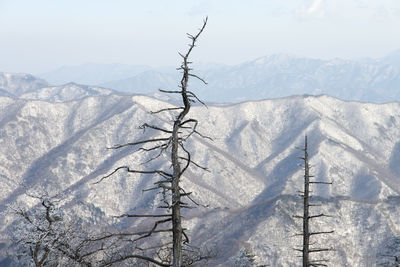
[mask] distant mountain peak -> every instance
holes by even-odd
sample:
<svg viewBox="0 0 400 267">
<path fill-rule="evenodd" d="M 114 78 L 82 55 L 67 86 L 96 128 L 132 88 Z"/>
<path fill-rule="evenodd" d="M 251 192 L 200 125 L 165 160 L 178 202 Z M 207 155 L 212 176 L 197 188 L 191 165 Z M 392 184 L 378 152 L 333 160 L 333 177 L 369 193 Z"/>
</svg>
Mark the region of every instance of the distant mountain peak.
<svg viewBox="0 0 400 267">
<path fill-rule="evenodd" d="M 251 63 L 260 65 L 270 63 L 272 62 L 275 63 L 285 62 L 289 60 L 295 59 L 299 58 L 293 55 L 281 53 L 277 53 L 279 54 L 273 54 L 261 57 L 258 58 L 252 61 L 250 61 Z"/>
<path fill-rule="evenodd" d="M 386 64 L 393 65 L 397 67 L 400 67 L 400 49 L 395 51 L 394 51 L 382 59 L 382 62 Z"/>
<path fill-rule="evenodd" d="M 15 97 L 19 97 L 22 94 L 33 91 L 37 90 L 37 89 L 45 87 L 49 85 L 45 80 L 36 77 L 30 74 L 22 73 L 10 73 L 0 72 L 0 88 L 2 92 L 7 92 L 1 95 L 6 95 Z"/>
<path fill-rule="evenodd" d="M 116 94 L 115 90 L 98 87 L 78 84 L 74 82 L 70 82 L 59 86 L 51 86 L 44 80 L 36 77 L 30 74 L 18 73 L 16 74 L 12 73 L 0 73 L 0 96 L 5 96 L 17 98 L 41 100 L 53 102 L 61 102 L 74 100 L 90 96 Z"/>
<path fill-rule="evenodd" d="M 386 56 L 386 58 L 395 57 L 400 58 L 400 49 L 399 49 L 397 50 L 396 50 L 390 53 L 390 54 Z"/>
<path fill-rule="evenodd" d="M 374 60 L 370 59 L 355 60 L 335 58 L 326 60 L 301 57 L 289 54 L 280 53 L 257 58 L 251 61 L 232 66 L 199 63 L 194 65 L 194 73 L 208 81 L 207 87 L 195 79 L 190 79 L 190 84 L 198 94 L 203 96 L 203 100 L 215 103 L 240 102 L 250 100 L 256 100 L 281 97 L 302 94 L 327 94 L 341 99 L 368 102 L 377 102 L 400 101 L 400 49 L 383 58 Z M 175 89 L 179 82 L 179 73 L 173 68 L 152 68 L 144 66 L 134 66 L 119 64 L 100 64 L 88 63 L 74 67 L 67 67 L 41 76 L 49 78 L 51 83 L 62 85 L 70 82 L 100 86 L 130 94 L 152 94 L 160 88 L 169 90 Z"/>
</svg>

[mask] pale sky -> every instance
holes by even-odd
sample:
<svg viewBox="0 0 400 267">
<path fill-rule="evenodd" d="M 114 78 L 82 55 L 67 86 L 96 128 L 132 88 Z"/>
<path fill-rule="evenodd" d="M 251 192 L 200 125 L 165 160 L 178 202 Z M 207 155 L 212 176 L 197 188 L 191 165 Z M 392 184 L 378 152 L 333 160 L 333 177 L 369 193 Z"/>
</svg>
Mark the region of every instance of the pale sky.
<svg viewBox="0 0 400 267">
<path fill-rule="evenodd" d="M 400 49 L 400 0 L 202 0 L 8 0 L 0 0 L 0 71 L 40 73 L 66 65 L 77 65 L 85 63 L 121 63 L 137 65 L 143 64 L 153 66 L 178 66 L 180 59 L 177 52 L 186 50 L 186 32 L 195 33 L 202 23 L 203 18 L 208 15 L 209 23 L 195 50 L 193 61 L 220 63 L 232 65 L 275 53 L 286 53 L 299 56 L 318 58 L 341 58 L 350 59 L 366 57 L 378 58 Z"/>
</svg>

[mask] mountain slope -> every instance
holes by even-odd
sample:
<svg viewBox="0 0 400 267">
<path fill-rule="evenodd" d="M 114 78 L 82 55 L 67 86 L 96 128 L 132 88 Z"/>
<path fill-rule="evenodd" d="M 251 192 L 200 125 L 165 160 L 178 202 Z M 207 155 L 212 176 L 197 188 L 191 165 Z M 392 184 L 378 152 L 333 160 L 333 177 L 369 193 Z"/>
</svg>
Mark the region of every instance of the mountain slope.
<svg viewBox="0 0 400 267">
<path fill-rule="evenodd" d="M 194 244 L 202 243 L 219 250 L 219 257 L 210 262 L 210 266 L 228 266 L 241 247 L 248 247 L 256 254 L 258 263 L 274 266 L 297 266 L 299 261 L 292 248 L 300 244 L 299 238 L 294 236 L 301 228 L 300 222 L 293 219 L 293 215 L 301 213 L 301 200 L 297 195 L 302 186 L 302 171 L 297 157 L 302 153 L 294 148 L 302 145 L 306 133 L 309 137 L 311 162 L 317 181 L 334 181 L 333 186 L 317 186 L 313 188 L 314 200 L 325 204 L 314 211 L 335 215 L 316 224 L 314 229 L 334 229 L 335 233 L 327 239 L 320 239 L 324 246 L 333 247 L 337 250 L 326 254 L 333 266 L 370 266 L 392 260 L 382 255 L 399 253 L 400 215 L 398 210 L 400 186 L 400 103 L 376 104 L 345 102 L 328 96 L 310 97 L 298 96 L 287 98 L 220 106 L 194 107 L 190 115 L 199 119 L 199 131 L 211 137 L 214 141 L 195 137 L 187 144 L 196 162 L 209 168 L 210 173 L 191 167 L 183 178 L 183 184 L 198 202 L 211 206 L 188 211 L 184 214 Z M 154 181 L 152 177 L 119 173 L 98 184 L 93 184 L 117 166 L 128 165 L 138 168 L 145 168 L 140 163 L 148 160 L 148 155 L 129 147 L 118 151 L 106 150 L 108 146 L 153 137 L 154 133 L 137 129 L 144 122 L 167 127 L 170 117 L 165 114 L 152 114 L 148 112 L 172 105 L 146 96 L 111 96 L 92 97 L 63 103 L 55 103 L 0 97 L 0 166 L 1 210 L 8 203 L 22 198 L 21 182 L 30 187 L 44 188 L 52 192 L 61 190 L 69 196 L 69 208 L 81 209 L 82 203 L 95 207 L 98 216 L 115 215 L 126 212 L 139 211 L 154 207 L 157 196 L 151 192 L 143 193 L 142 189 L 151 187 Z M 168 163 L 162 161 L 148 167 L 168 167 Z M 5 216 L 2 220 L 2 232 L 9 222 Z M 82 212 L 82 218 L 88 218 L 89 214 Z"/>
<path fill-rule="evenodd" d="M 116 94 L 117 92 L 111 89 L 108 89 L 96 86 L 91 86 L 69 83 L 58 86 L 51 86 L 45 81 L 29 74 L 0 73 L 0 96 L 5 96 L 25 99 L 42 100 L 53 102 L 62 102 L 80 99 L 88 96 L 105 95 Z"/>
<path fill-rule="evenodd" d="M 32 92 L 38 89 L 45 87 L 49 85 L 46 81 L 35 77 L 29 74 L 15 74 L 0 72 L 0 95 L 17 97 L 22 94 Z"/>
<path fill-rule="evenodd" d="M 33 92 L 27 93 L 20 95 L 20 99 L 28 99 L 43 100 L 53 102 L 62 102 L 80 99 L 86 97 L 90 96 L 105 95 L 109 95 L 117 93 L 113 90 L 94 86 L 81 85 L 73 83 L 68 83 L 68 84 L 57 86 L 51 86 L 45 87 L 38 89 Z"/>
</svg>

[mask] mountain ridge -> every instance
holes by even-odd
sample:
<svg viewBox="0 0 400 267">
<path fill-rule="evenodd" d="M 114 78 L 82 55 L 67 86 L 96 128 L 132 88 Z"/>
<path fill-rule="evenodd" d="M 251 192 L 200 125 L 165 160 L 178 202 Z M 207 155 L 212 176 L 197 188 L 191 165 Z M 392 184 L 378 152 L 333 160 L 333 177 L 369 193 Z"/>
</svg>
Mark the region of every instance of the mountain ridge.
<svg viewBox="0 0 400 267">
<path fill-rule="evenodd" d="M 79 99 L 90 96 L 101 95 L 121 94 L 114 90 L 95 86 L 91 86 L 79 84 L 72 82 L 57 86 L 52 86 L 46 81 L 30 74 L 20 73 L 8 73 L 0 72 L 0 96 L 5 96 L 23 99 L 42 100 L 52 102 L 64 102 Z"/>
<path fill-rule="evenodd" d="M 278 98 L 295 94 L 326 94 L 346 100 L 353 100 L 367 102 L 384 102 L 400 100 L 400 58 L 397 50 L 387 56 L 379 59 L 365 59 L 353 60 L 336 58 L 327 60 L 294 56 L 285 54 L 278 54 L 261 57 L 232 66 L 213 64 L 193 64 L 194 71 L 209 83 L 205 88 L 200 81 L 193 80 L 190 85 L 205 100 L 210 102 L 229 103 L 261 99 Z M 130 66 L 137 71 L 131 73 L 119 74 L 119 79 L 109 74 L 107 82 L 103 74 L 94 72 L 96 64 L 93 64 L 93 71 L 89 71 L 83 66 L 70 67 L 74 73 L 79 73 L 83 76 L 87 75 L 91 77 L 91 83 L 127 93 L 135 94 L 139 93 L 148 94 L 155 93 L 158 89 L 175 90 L 179 84 L 179 73 L 169 71 L 166 67 L 155 68 L 139 66 Z M 52 82 L 52 75 L 65 75 L 64 80 L 85 83 L 87 80 L 55 71 L 51 74 L 41 76 Z M 106 72 L 107 64 L 98 64 L 99 68 Z M 110 66 L 110 73 L 115 71 Z"/>
<path fill-rule="evenodd" d="M 301 211 L 301 200 L 296 192 L 302 188 L 302 170 L 298 165 L 301 152 L 295 149 L 303 144 L 305 134 L 309 136 L 310 160 L 314 166 L 313 173 L 319 181 L 335 181 L 330 188 L 314 187 L 314 198 L 326 204 L 317 211 L 337 216 L 318 224 L 316 229 L 335 229 L 335 235 L 321 241 L 337 248 L 337 252 L 331 252 L 328 256 L 334 266 L 374 266 L 379 262 L 391 260 L 380 257 L 385 249 L 396 255 L 400 247 L 389 248 L 400 239 L 400 212 L 396 210 L 400 200 L 395 198 L 400 192 L 400 172 L 397 167 L 400 162 L 400 103 L 378 104 L 343 101 L 329 96 L 295 96 L 277 99 L 226 105 L 193 106 L 190 115 L 199 120 L 198 131 L 211 137 L 214 141 L 194 138 L 186 144 L 196 162 L 209 168 L 209 173 L 193 167 L 183 176 L 183 186 L 193 193 L 195 200 L 211 207 L 186 212 L 185 227 L 189 228 L 194 245 L 204 243 L 220 249 L 220 257 L 210 262 L 210 266 L 226 266 L 231 263 L 240 247 L 248 246 L 257 257 L 257 263 L 278 266 L 296 266 L 297 261 L 293 254 L 292 247 L 301 243 L 292 237 L 300 228 L 300 222 L 294 221 L 292 216 Z M 118 173 L 98 184 L 92 184 L 116 167 L 129 164 L 142 169 L 141 163 L 149 158 L 144 154 L 128 148 L 112 152 L 105 147 L 152 137 L 153 133 L 137 129 L 144 122 L 168 128 L 169 115 L 149 113 L 164 107 L 173 107 L 173 104 L 147 96 L 100 95 L 56 103 L 46 101 L 0 97 L 0 169 L 1 207 L 17 199 L 24 200 L 20 183 L 31 181 L 29 185 L 53 191 L 66 191 L 72 200 L 69 205 L 82 214 L 80 203 L 93 206 L 104 214 L 95 216 L 109 216 L 154 207 L 157 196 L 151 193 L 142 194 L 142 189 L 151 186 L 153 178 Z M 2 232 L 6 230 L 8 218 L 2 218 Z M 168 167 L 168 163 L 160 162 L 149 167 Z M 28 207 L 32 202 L 25 200 Z"/>
</svg>

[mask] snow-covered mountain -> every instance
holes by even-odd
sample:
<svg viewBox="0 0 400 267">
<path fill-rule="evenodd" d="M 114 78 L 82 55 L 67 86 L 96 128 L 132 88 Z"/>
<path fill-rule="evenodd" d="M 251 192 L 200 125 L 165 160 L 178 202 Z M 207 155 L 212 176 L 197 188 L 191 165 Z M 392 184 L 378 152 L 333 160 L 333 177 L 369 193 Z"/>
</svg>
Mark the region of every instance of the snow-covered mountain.
<svg viewBox="0 0 400 267">
<path fill-rule="evenodd" d="M 142 65 L 111 64 L 101 64 L 87 63 L 82 65 L 74 66 L 64 66 L 49 72 L 44 73 L 37 75 L 49 81 L 52 84 L 59 85 L 71 82 L 73 82 L 81 84 L 98 85 L 114 80 L 125 79 L 151 69 L 150 67 Z"/>
<path fill-rule="evenodd" d="M 400 50 L 379 59 L 344 60 L 340 59 L 323 60 L 279 54 L 263 57 L 234 66 L 230 66 L 211 64 L 193 64 L 194 72 L 205 79 L 209 84 L 205 87 L 198 81 L 191 81 L 192 88 L 195 87 L 204 100 L 219 103 L 229 103 L 270 98 L 276 98 L 302 94 L 325 94 L 346 100 L 373 102 L 377 103 L 395 101 L 400 101 Z M 136 94 L 140 93 L 151 94 L 159 89 L 172 90 L 176 89 L 179 83 L 179 73 L 167 71 L 163 68 L 154 68 L 139 66 L 131 66 L 132 70 L 128 66 L 120 67 L 121 71 L 116 71 L 117 67 L 113 65 L 98 65 L 94 64 L 87 66 L 67 67 L 51 72 L 51 75 L 40 76 L 54 83 L 54 77 L 65 82 L 72 81 L 99 85 L 120 91 Z M 172 66 L 169 70 L 175 70 Z"/>
<path fill-rule="evenodd" d="M 193 167 L 186 174 L 183 180 L 184 187 L 193 192 L 193 198 L 210 207 L 196 209 L 185 214 L 185 227 L 189 229 L 193 244 L 204 244 L 218 250 L 218 257 L 210 262 L 210 266 L 233 266 L 234 257 L 242 247 L 249 248 L 257 257 L 257 263 L 272 266 L 300 266 L 300 259 L 292 248 L 302 243 L 296 235 L 301 229 L 301 222 L 292 216 L 301 213 L 301 202 L 297 191 L 302 189 L 302 171 L 298 157 L 302 153 L 295 148 L 302 146 L 305 134 L 309 136 L 310 160 L 314 167 L 312 171 L 318 181 L 334 181 L 332 186 L 315 186 L 313 190 L 314 200 L 324 205 L 313 210 L 335 215 L 318 221 L 313 229 L 335 230 L 334 234 L 317 241 L 337 250 L 325 254 L 333 266 L 375 266 L 379 263 L 386 264 L 393 260 L 389 255 L 399 255 L 400 247 L 400 167 L 400 103 L 376 104 L 346 102 L 327 96 L 297 96 L 293 97 L 229 105 L 195 106 L 189 116 L 199 119 L 199 131 L 213 138 L 213 141 L 194 137 L 187 146 L 196 162 L 208 167 L 210 173 Z M 118 215 L 124 212 L 140 211 L 154 207 L 156 196 L 153 192 L 142 193 L 143 189 L 151 186 L 155 179 L 121 172 L 98 184 L 93 183 L 118 166 L 129 164 L 141 169 L 148 156 L 129 147 L 121 150 L 107 150 L 106 147 L 149 137 L 154 134 L 137 128 L 145 122 L 167 127 L 171 116 L 161 113 L 149 113 L 172 104 L 146 96 L 109 96 L 85 97 L 74 101 L 55 103 L 41 101 L 0 97 L 0 189 L 0 207 L 23 197 L 23 189 L 18 184 L 22 182 L 30 188 L 41 187 L 51 191 L 64 191 L 70 198 L 67 208 L 91 207 L 92 214 L 86 210 L 80 213 L 81 217 Z M 7 216 L 1 218 L 2 232 L 10 222 Z"/>
<path fill-rule="evenodd" d="M 207 99 L 227 99 L 227 101 L 250 100 L 282 97 L 297 94 L 327 94 L 341 99 L 371 102 L 383 102 L 400 100 L 400 66 L 395 64 L 397 61 L 390 62 L 381 60 L 361 61 L 339 60 L 341 59 L 327 60 L 300 58 L 284 55 L 275 55 L 261 58 L 236 66 L 224 71 L 211 73 L 205 77 L 209 84 L 207 88 L 203 89 L 202 95 L 205 95 Z"/>
<path fill-rule="evenodd" d="M 8 73 L 0 72 L 0 95 L 4 96 L 19 97 L 20 95 L 33 92 L 41 88 L 49 86 L 49 85 L 46 81 L 33 76 L 29 74 L 20 74 Z"/>
<path fill-rule="evenodd" d="M 38 100 L 43 100 L 53 102 L 60 102 L 80 99 L 88 96 L 105 95 L 116 94 L 116 91 L 97 86 L 90 86 L 73 83 L 69 83 L 57 86 L 51 86 L 46 81 L 31 75 L 27 74 L 4 73 L 0 72 L 0 96 L 6 96 L 18 98 Z"/>
<path fill-rule="evenodd" d="M 152 70 L 149 71 L 146 71 L 129 78 L 120 80 L 106 82 L 101 85 L 107 88 L 112 88 L 121 92 L 127 93 L 142 94 L 148 94 L 157 91 L 158 89 L 171 90 L 176 89 L 180 81 L 178 72 L 173 74 L 169 73 L 164 73 Z M 149 88 L 154 88 L 150 91 Z"/>
<path fill-rule="evenodd" d="M 43 100 L 53 102 L 61 102 L 75 100 L 90 96 L 115 94 L 116 92 L 114 90 L 101 87 L 93 86 L 82 85 L 73 83 L 68 83 L 63 85 L 57 86 L 50 86 L 41 88 L 31 92 L 20 95 L 20 98 L 26 99 Z"/>
</svg>

